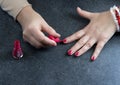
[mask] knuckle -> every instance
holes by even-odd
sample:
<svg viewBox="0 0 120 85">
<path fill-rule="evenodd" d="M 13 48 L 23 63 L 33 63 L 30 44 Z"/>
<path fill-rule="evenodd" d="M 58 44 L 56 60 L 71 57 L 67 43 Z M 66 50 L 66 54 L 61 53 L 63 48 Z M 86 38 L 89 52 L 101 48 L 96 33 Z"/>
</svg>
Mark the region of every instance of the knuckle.
<svg viewBox="0 0 120 85">
<path fill-rule="evenodd" d="M 84 38 L 82 41 L 81 39 L 81 44 L 85 44 L 85 40 L 86 41 Z"/>
<path fill-rule="evenodd" d="M 24 29 L 23 33 L 24 37 L 26 35 L 26 31 Z"/>
<path fill-rule="evenodd" d="M 38 49 L 39 47 L 40 46 L 34 45 L 33 46 Z"/>
<path fill-rule="evenodd" d="M 39 44 L 35 46 L 37 47 L 35 48 L 39 48 L 43 47 Z"/>
<path fill-rule="evenodd" d="M 85 34 L 85 30 L 83 29 L 79 31 L 83 34 Z"/>
<path fill-rule="evenodd" d="M 106 43 L 108 39 L 108 37 L 104 35 L 102 38 L 102 41 Z"/>
<path fill-rule="evenodd" d="M 100 32 L 97 30 L 95 30 L 99 28 L 97 24 L 95 23 L 93 26 L 93 22 L 89 28 L 90 29 L 92 29 L 92 31 L 98 32 L 96 31 Z"/>
<path fill-rule="evenodd" d="M 102 48 L 104 46 L 100 44 L 99 46 L 98 44 L 98 49 Z"/>
<path fill-rule="evenodd" d="M 45 42 L 45 39 L 41 37 L 39 39 L 40 42 Z"/>
<path fill-rule="evenodd" d="M 99 50 L 103 48 L 104 44 L 102 44 L 102 43 L 98 45 L 97 48 L 98 50 L 99 48 Z"/>
<path fill-rule="evenodd" d="M 88 48 L 89 47 L 85 46 L 81 49 L 82 51 L 83 52 L 84 52 L 88 50 Z"/>
<path fill-rule="evenodd" d="M 36 27 L 31 26 L 28 26 L 26 30 L 27 31 L 33 31 L 31 30 Z"/>
<path fill-rule="evenodd" d="M 85 34 L 85 31 L 83 30 L 78 31 L 75 35 L 74 34 L 75 38 L 80 38 L 81 37 L 81 33 L 84 34 Z"/>
<path fill-rule="evenodd" d="M 85 43 L 83 42 L 85 41 L 81 40 L 76 43 L 79 45 L 83 45 Z"/>
<path fill-rule="evenodd" d="M 94 55 L 98 56 L 101 51 L 102 50 L 98 48 L 97 50 L 96 48 Z"/>
<path fill-rule="evenodd" d="M 34 48 L 41 48 L 42 46 L 40 43 L 38 44 L 33 45 L 36 47 Z"/>
<path fill-rule="evenodd" d="M 28 42 L 26 38 L 24 36 L 23 38 L 24 42 Z"/>
<path fill-rule="evenodd" d="M 26 41 L 26 39 L 23 35 L 23 40 Z"/>
<path fill-rule="evenodd" d="M 78 41 L 78 43 L 83 45 L 84 44 L 86 43 L 89 38 L 89 36 L 87 34 L 86 36 L 82 38 L 82 39 Z"/>
<path fill-rule="evenodd" d="M 50 26 L 46 29 L 53 33 L 56 31 Z"/>
<path fill-rule="evenodd" d="M 36 45 L 33 46 L 38 49 L 40 48 L 42 48 Z"/>
<path fill-rule="evenodd" d="M 92 47 L 92 43 L 88 42 L 86 45 L 86 47 L 91 48 Z"/>
<path fill-rule="evenodd" d="M 23 39 L 26 40 L 27 36 L 27 34 L 24 30 L 23 35 Z"/>
<path fill-rule="evenodd" d="M 76 39 L 80 38 L 80 33 L 76 33 L 75 36 L 75 38 L 78 38 Z"/>
</svg>

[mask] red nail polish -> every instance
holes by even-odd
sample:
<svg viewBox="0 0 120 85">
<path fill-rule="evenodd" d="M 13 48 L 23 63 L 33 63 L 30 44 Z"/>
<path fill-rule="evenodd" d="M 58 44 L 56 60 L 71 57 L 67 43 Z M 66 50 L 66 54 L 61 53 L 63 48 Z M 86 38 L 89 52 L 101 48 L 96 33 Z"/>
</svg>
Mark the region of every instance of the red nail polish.
<svg viewBox="0 0 120 85">
<path fill-rule="evenodd" d="M 61 41 L 60 38 L 55 38 L 55 42 L 58 43 L 62 42 Z"/>
<path fill-rule="evenodd" d="M 52 40 L 56 39 L 53 37 L 55 36 L 50 35 L 47 37 Z"/>
<path fill-rule="evenodd" d="M 72 50 L 69 50 L 67 53 L 68 55 L 72 55 Z"/>
<path fill-rule="evenodd" d="M 65 39 L 64 38 L 63 43 L 66 43 L 67 40 Z"/>
<path fill-rule="evenodd" d="M 23 53 L 20 45 L 20 41 L 19 40 L 15 40 L 14 45 L 13 51 L 12 54 L 15 59 L 19 59 L 23 57 Z"/>
<path fill-rule="evenodd" d="M 79 52 L 76 52 L 75 55 L 77 58 L 79 56 Z"/>
<path fill-rule="evenodd" d="M 60 38 L 52 36 L 53 35 L 49 35 L 48 38 L 56 42 L 56 43 L 60 43 L 61 42 Z"/>
<path fill-rule="evenodd" d="M 95 59 L 95 57 L 93 55 L 91 58 L 91 61 L 94 61 Z"/>
</svg>

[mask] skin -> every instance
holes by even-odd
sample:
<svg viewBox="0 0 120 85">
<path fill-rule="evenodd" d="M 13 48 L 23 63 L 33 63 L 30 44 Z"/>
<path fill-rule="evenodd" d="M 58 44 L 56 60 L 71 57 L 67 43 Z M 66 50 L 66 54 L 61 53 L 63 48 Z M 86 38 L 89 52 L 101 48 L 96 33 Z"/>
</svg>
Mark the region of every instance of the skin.
<svg viewBox="0 0 120 85">
<path fill-rule="evenodd" d="M 75 56 L 79 56 L 83 54 L 87 51 L 95 44 L 96 44 L 96 47 L 93 54 L 92 53 L 91 59 L 94 60 L 98 57 L 105 44 L 109 41 L 111 37 L 115 34 L 116 30 L 116 26 L 113 20 L 113 18 L 110 12 L 111 11 L 107 11 L 99 13 L 93 13 L 83 10 L 78 7 L 77 6 L 77 11 L 79 15 L 85 18 L 90 20 L 90 23 L 85 27 L 81 30 L 80 30 L 64 39 L 64 42 L 65 44 L 70 43 L 76 40 L 78 40 L 76 44 L 67 51 L 70 52 L 71 50 L 71 55 L 75 54 Z"/>
<path fill-rule="evenodd" d="M 26 6 L 28 7 L 23 8 L 21 12 L 19 13 L 17 17 L 17 21 L 21 24 L 23 31 L 23 39 L 27 42 L 31 44 L 33 46 L 37 48 L 45 47 L 50 46 L 56 46 L 57 44 L 56 42 L 50 39 L 46 36 L 45 35 L 44 33 L 46 33 L 53 36 L 58 37 L 60 37 L 60 33 L 59 35 L 52 27 L 48 25 L 44 19 L 39 14 L 33 10 L 31 6 Z"/>
<path fill-rule="evenodd" d="M 90 20 L 90 22 L 87 26 L 75 33 L 71 35 L 64 39 L 64 43 L 67 44 L 72 42 L 76 40 L 78 40 L 78 42 L 72 47 L 67 51 L 71 54 L 70 55 L 76 54 L 75 55 L 75 56 L 79 56 L 83 54 L 87 51 L 95 44 L 96 44 L 96 47 L 94 52 L 92 56 L 91 57 L 92 60 L 95 60 L 99 55 L 104 46 L 114 34 L 116 31 L 116 26 L 114 22 L 111 14 L 110 11 L 107 11 L 99 13 L 94 13 L 88 12 L 84 10 L 83 10 L 78 7 L 77 10 L 78 14 L 83 17 Z M 23 31 L 23 39 L 27 42 L 31 44 L 33 46 L 37 48 L 39 48 L 49 46 L 56 46 L 57 44 L 57 43 L 47 37 L 46 37 L 44 33 L 48 33 L 48 34 L 53 36 L 56 37 L 60 37 L 60 34 L 55 31 L 52 27 L 48 25 L 44 19 L 36 12 L 33 10 L 31 6 L 26 6 L 28 7 L 23 8 L 21 12 L 18 14 L 17 19 L 20 24 L 21 24 Z"/>
</svg>

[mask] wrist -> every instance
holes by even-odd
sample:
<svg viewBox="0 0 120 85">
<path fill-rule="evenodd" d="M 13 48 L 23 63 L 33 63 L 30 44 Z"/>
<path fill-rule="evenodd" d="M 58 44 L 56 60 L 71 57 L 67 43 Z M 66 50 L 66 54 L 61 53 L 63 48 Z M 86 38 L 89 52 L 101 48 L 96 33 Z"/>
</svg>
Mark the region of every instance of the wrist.
<svg viewBox="0 0 120 85">
<path fill-rule="evenodd" d="M 32 15 L 33 17 L 36 12 L 32 9 L 32 7 L 31 6 L 27 6 L 23 8 L 17 16 L 16 18 L 19 23 L 23 26 L 24 26 L 29 23 L 30 20 L 31 22 L 32 17 Z"/>
<path fill-rule="evenodd" d="M 117 30 L 117 32 L 120 32 L 120 11 L 118 7 L 114 5 L 114 6 L 110 8 L 110 11 L 113 18 L 113 20 L 116 26 Z"/>
</svg>

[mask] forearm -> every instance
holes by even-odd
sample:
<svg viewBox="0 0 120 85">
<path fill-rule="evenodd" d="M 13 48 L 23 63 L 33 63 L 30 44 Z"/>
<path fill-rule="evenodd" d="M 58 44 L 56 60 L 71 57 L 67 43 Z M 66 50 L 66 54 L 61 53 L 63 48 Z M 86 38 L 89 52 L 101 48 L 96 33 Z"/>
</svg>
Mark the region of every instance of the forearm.
<svg viewBox="0 0 120 85">
<path fill-rule="evenodd" d="M 31 6 L 27 6 L 23 8 L 19 13 L 16 18 L 16 19 L 22 26 L 28 25 L 29 21 L 30 21 L 34 20 L 32 19 L 36 17 L 34 16 L 37 15 L 39 16 L 33 9 Z M 23 28 L 24 28 L 25 27 L 23 27 Z"/>
<path fill-rule="evenodd" d="M 0 0 L 0 4 L 1 8 L 5 11 L 9 13 L 8 14 L 14 17 L 15 20 L 17 16 L 22 9 L 27 6 L 30 5 L 27 1 L 28 0 Z"/>
</svg>

